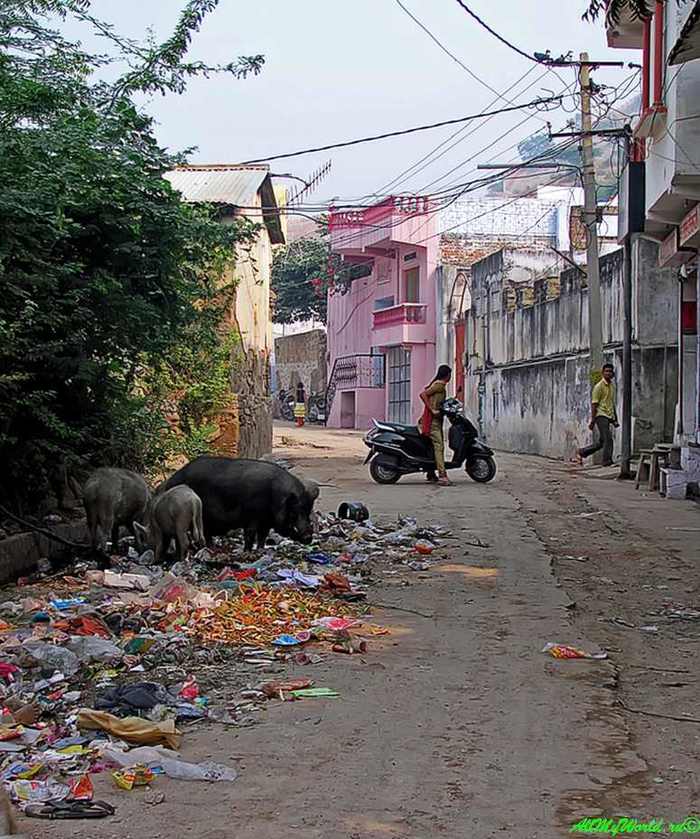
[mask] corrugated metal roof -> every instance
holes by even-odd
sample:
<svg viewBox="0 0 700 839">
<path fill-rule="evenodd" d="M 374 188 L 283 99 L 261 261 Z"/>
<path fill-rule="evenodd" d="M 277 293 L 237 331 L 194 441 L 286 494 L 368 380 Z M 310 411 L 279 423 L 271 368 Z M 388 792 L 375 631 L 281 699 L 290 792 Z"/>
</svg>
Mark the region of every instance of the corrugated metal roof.
<svg viewBox="0 0 700 839">
<path fill-rule="evenodd" d="M 265 180 L 269 175 L 269 166 L 236 166 L 212 165 L 210 166 L 190 166 L 180 167 L 165 174 L 166 178 L 176 190 L 181 193 L 185 201 L 217 203 L 240 207 L 254 206 L 257 193 Z"/>
<path fill-rule="evenodd" d="M 217 164 L 183 166 L 166 173 L 165 177 L 182 196 L 184 201 L 192 203 L 202 202 L 225 205 L 229 207 L 250 208 L 257 206 L 256 196 L 260 191 L 262 207 L 262 218 L 268 230 L 272 244 L 284 244 L 285 238 L 280 221 L 280 213 L 269 172 L 269 166 L 265 165 L 248 166 Z"/>
</svg>

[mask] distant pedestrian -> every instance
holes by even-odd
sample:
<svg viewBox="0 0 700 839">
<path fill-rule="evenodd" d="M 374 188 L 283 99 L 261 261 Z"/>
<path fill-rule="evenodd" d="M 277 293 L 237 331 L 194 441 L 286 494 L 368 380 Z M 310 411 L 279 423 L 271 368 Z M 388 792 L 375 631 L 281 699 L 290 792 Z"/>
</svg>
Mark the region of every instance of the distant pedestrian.
<svg viewBox="0 0 700 839">
<path fill-rule="evenodd" d="M 433 470 L 428 471 L 426 479 L 430 482 L 436 482 L 442 485 L 450 485 L 445 466 L 443 428 L 442 405 L 446 398 L 446 387 L 451 377 L 451 368 L 447 365 L 441 365 L 438 369 L 434 380 L 421 392 L 420 397 L 425 407 L 420 423 L 421 433 L 430 437 L 433 446 L 437 471 L 437 477 Z"/>
<path fill-rule="evenodd" d="M 614 375 L 614 365 L 607 363 L 602 368 L 602 377 L 593 388 L 591 402 L 591 419 L 589 425 L 591 431 L 597 429 L 598 437 L 595 443 L 578 450 L 578 461 L 581 465 L 584 460 L 603 448 L 603 466 L 610 466 L 613 462 L 613 437 L 612 428 L 619 427 L 616 408 L 616 391 L 613 383 Z"/>
<path fill-rule="evenodd" d="M 306 397 L 303 382 L 300 381 L 297 386 L 296 391 L 296 401 L 294 409 L 294 416 L 298 427 L 302 427 L 304 425 L 306 413 Z"/>
</svg>

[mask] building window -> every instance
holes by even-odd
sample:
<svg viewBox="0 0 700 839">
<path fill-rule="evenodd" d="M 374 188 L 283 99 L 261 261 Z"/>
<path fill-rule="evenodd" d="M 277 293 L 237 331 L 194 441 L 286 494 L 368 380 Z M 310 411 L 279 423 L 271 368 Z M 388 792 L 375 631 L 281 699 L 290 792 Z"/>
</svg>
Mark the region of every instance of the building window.
<svg viewBox="0 0 700 839">
<path fill-rule="evenodd" d="M 371 380 L 371 387 L 385 387 L 385 356 L 375 348 L 370 348 Z"/>
<path fill-rule="evenodd" d="M 409 303 L 420 303 L 419 273 L 419 268 L 415 267 L 404 272 L 404 302 Z"/>
<path fill-rule="evenodd" d="M 389 393 L 389 422 L 409 424 L 411 415 L 411 405 L 410 380 L 411 358 L 410 351 L 401 347 L 396 347 L 388 350 L 387 357 Z"/>
<path fill-rule="evenodd" d="M 373 311 L 380 311 L 395 306 L 394 295 L 376 299 L 375 299 L 373 307 Z"/>
</svg>

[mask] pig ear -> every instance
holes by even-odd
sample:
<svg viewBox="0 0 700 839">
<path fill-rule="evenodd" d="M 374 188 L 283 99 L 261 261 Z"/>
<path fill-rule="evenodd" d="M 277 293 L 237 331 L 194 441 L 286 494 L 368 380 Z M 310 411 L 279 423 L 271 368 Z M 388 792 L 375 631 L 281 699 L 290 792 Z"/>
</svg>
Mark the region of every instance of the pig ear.
<svg viewBox="0 0 700 839">
<path fill-rule="evenodd" d="M 136 521 L 134 521 L 133 524 L 135 531 L 139 533 L 143 537 L 147 536 L 147 529 L 143 525 Z"/>
<path fill-rule="evenodd" d="M 316 501 L 319 497 L 320 491 L 318 484 L 312 481 L 308 481 L 306 485 L 307 491 L 312 501 Z"/>
</svg>

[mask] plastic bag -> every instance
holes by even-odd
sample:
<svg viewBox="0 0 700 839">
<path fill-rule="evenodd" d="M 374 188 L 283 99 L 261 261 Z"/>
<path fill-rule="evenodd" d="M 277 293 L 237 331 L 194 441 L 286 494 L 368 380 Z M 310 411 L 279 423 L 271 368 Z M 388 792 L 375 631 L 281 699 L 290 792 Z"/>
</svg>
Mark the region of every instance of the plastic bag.
<svg viewBox="0 0 700 839">
<path fill-rule="evenodd" d="M 294 699 L 313 698 L 338 698 L 339 694 L 335 691 L 333 689 L 321 687 L 310 687 L 312 688 L 299 689 L 291 691 L 291 695 Z"/>
<path fill-rule="evenodd" d="M 91 615 L 84 615 L 54 622 L 54 628 L 75 636 L 97 636 L 109 640 L 112 636 L 110 631 L 106 624 L 100 619 Z M 32 620 L 37 621 L 38 617 L 41 613 L 37 613 Z"/>
<path fill-rule="evenodd" d="M 124 648 L 124 653 L 131 655 L 138 655 L 147 653 L 156 643 L 157 639 L 151 636 L 136 636 L 127 641 Z"/>
<path fill-rule="evenodd" d="M 90 778 L 87 774 L 78 777 L 71 782 L 70 792 L 70 796 L 72 800 L 92 801 L 94 794 L 94 788 Z"/>
<path fill-rule="evenodd" d="M 85 604 L 85 598 L 81 597 L 76 598 L 62 599 L 54 599 L 50 601 L 50 605 L 57 610 L 62 611 L 76 608 Z"/>
<path fill-rule="evenodd" d="M 154 598 L 166 602 L 173 602 L 177 600 L 182 600 L 189 601 L 198 591 L 184 579 L 176 577 L 171 574 L 166 574 L 157 586 L 152 593 Z"/>
<path fill-rule="evenodd" d="M 5 662 L 0 662 L 0 678 L 1 678 L 10 683 L 15 681 L 14 674 L 21 672 L 19 667 L 13 664 Z"/>
<path fill-rule="evenodd" d="M 291 584 L 296 583 L 305 587 L 312 588 L 317 588 L 320 584 L 320 576 L 305 574 L 297 569 L 289 568 L 280 568 L 275 573 L 279 578 Z"/>
<path fill-rule="evenodd" d="M 201 781 L 213 782 L 226 781 L 231 782 L 237 780 L 238 774 L 234 769 L 209 761 L 196 764 L 170 758 L 164 758 L 159 764 L 168 777 L 178 780 Z"/>
<path fill-rule="evenodd" d="M 70 793 L 70 788 L 64 784 L 58 783 L 50 779 L 46 781 L 23 780 L 19 779 L 12 782 L 9 786 L 9 791 L 12 798 L 16 801 L 22 803 L 41 803 L 49 801 L 58 801 L 66 799 Z"/>
<path fill-rule="evenodd" d="M 428 555 L 433 553 L 435 549 L 435 545 L 425 540 L 422 540 L 415 543 L 415 551 L 420 554 L 424 555 Z"/>
<path fill-rule="evenodd" d="M 41 665 L 42 669 L 54 671 L 59 670 L 69 676 L 75 675 L 79 669 L 80 663 L 74 652 L 66 648 L 41 641 L 29 640 L 22 643 L 22 649 Z"/>
<path fill-rule="evenodd" d="M 328 554 L 321 552 L 315 552 L 307 555 L 306 558 L 307 561 L 315 564 L 324 565 L 330 565 L 332 562 L 332 558 Z"/>
<path fill-rule="evenodd" d="M 154 782 L 156 776 L 151 769 L 142 764 L 137 764 L 131 768 L 112 773 L 112 777 L 119 788 L 130 791 L 136 786 L 146 786 Z"/>
<path fill-rule="evenodd" d="M 342 617 L 321 617 L 314 621 L 313 626 L 321 626 L 332 631 L 339 631 L 346 630 L 354 626 L 358 626 L 361 622 L 357 619 Z"/>
<path fill-rule="evenodd" d="M 79 728 L 84 729 L 103 730 L 129 743 L 149 745 L 164 744 L 173 749 L 177 749 L 182 735 L 175 727 L 175 722 L 171 719 L 156 723 L 136 717 L 128 717 L 121 719 L 109 713 L 90 709 L 81 709 L 78 713 L 77 721 Z"/>
<path fill-rule="evenodd" d="M 134 749 L 125 752 L 109 744 L 102 751 L 102 757 L 107 761 L 122 767 L 127 767 L 139 763 L 152 768 L 161 767 L 165 775 L 171 778 L 179 780 L 206 781 L 214 782 L 225 781 L 231 782 L 236 780 L 238 774 L 234 769 L 208 761 L 199 764 L 189 763 L 159 747 L 146 747 Z"/>
<path fill-rule="evenodd" d="M 177 698 L 171 694 L 163 685 L 153 682 L 141 682 L 117 686 L 99 693 L 95 700 L 95 708 L 100 711 L 116 712 L 129 716 L 144 710 L 150 710 L 158 706 L 166 707 L 177 703 Z"/>
<path fill-rule="evenodd" d="M 349 579 L 344 575 L 338 572 L 330 572 L 325 574 L 323 581 L 323 588 L 335 592 L 350 592 L 352 589 Z"/>
<path fill-rule="evenodd" d="M 297 637 L 287 634 L 282 634 L 273 640 L 272 644 L 276 646 L 295 646 L 303 642 Z"/>
<path fill-rule="evenodd" d="M 127 573 L 121 574 L 108 570 L 103 571 L 88 571 L 86 577 L 89 583 L 110 588 L 133 590 L 144 592 L 150 588 L 151 582 L 149 576 Z"/>
<path fill-rule="evenodd" d="M 199 697 L 199 687 L 194 677 L 190 675 L 183 685 L 178 695 L 178 697 L 187 701 L 192 701 Z"/>
<path fill-rule="evenodd" d="M 96 662 L 105 663 L 113 663 L 119 661 L 123 658 L 124 654 L 123 650 L 112 642 L 103 638 L 91 636 L 73 636 L 66 645 L 66 648 L 75 654 L 82 663 Z"/>
<path fill-rule="evenodd" d="M 575 647 L 558 643 L 548 642 L 542 649 L 542 653 L 547 653 L 553 657 L 559 659 L 587 659 L 602 660 L 608 657 L 606 652 L 590 653 Z"/>
</svg>

